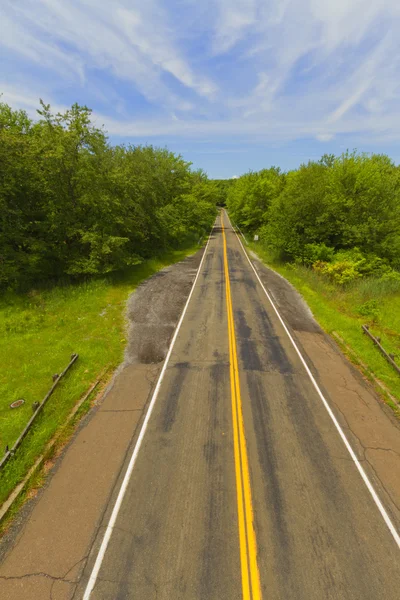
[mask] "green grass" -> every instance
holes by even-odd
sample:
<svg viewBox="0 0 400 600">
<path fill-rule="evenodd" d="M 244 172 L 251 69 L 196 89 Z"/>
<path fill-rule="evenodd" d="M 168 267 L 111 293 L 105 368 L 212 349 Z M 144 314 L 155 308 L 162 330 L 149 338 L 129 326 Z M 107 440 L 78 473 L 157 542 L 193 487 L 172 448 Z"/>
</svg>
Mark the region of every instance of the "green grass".
<svg viewBox="0 0 400 600">
<path fill-rule="evenodd" d="M 373 335 L 381 337 L 381 343 L 387 351 L 394 354 L 396 362 L 400 365 L 400 282 L 367 278 L 358 280 L 347 287 L 343 287 L 330 283 L 326 278 L 303 266 L 278 264 L 272 261 L 267 251 L 259 244 L 252 242 L 249 246 L 258 254 L 263 261 L 291 282 L 304 298 L 312 311 L 316 319 L 327 333 L 339 335 L 352 352 L 349 356 L 355 362 L 363 362 L 367 367 L 366 376 L 371 375 L 383 382 L 391 394 L 400 400 L 400 376 L 381 354 L 368 337 L 362 333 L 361 325 L 368 324 Z M 385 398 L 388 403 L 398 412 L 393 402 Z"/>
<path fill-rule="evenodd" d="M 51 289 L 33 290 L 23 295 L 7 294 L 0 297 L 0 359 L 2 367 L 0 371 L 0 455 L 4 452 L 6 444 L 12 446 L 32 414 L 32 402 L 41 401 L 52 384 L 52 375 L 61 372 L 68 363 L 73 352 L 80 354 L 78 360 L 55 391 L 15 455 L 0 472 L 0 503 L 4 501 L 15 486 L 23 477 L 48 442 L 63 423 L 77 401 L 104 370 L 112 372 L 121 361 L 126 342 L 124 308 L 129 295 L 139 283 L 167 265 L 177 262 L 200 248 L 192 243 L 181 249 L 168 252 L 161 256 L 109 277 L 72 285 L 56 286 Z M 12 411 L 8 406 L 17 398 L 25 398 L 25 405 Z"/>
</svg>

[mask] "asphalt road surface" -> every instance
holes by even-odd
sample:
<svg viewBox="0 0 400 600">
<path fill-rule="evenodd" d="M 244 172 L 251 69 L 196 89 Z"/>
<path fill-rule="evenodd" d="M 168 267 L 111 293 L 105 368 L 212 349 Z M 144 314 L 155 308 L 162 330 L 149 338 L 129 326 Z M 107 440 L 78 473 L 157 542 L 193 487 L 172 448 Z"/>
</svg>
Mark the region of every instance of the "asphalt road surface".
<svg viewBox="0 0 400 600">
<path fill-rule="evenodd" d="M 86 597 L 92 600 L 306 600 L 319 599 L 396 600 L 400 598 L 399 549 L 376 504 L 249 263 L 225 213 L 221 215 L 213 231 L 197 281 L 172 352 L 148 426 L 112 530 L 100 567 L 86 589 Z M 98 549 L 88 564 L 86 578 L 93 571 Z"/>
</svg>

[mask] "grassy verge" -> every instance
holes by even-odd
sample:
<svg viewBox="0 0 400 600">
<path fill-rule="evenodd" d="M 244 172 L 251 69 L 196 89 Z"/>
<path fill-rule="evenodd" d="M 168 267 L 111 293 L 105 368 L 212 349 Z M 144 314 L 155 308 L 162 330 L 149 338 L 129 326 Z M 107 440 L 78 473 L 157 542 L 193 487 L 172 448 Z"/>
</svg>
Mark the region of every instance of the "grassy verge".
<svg viewBox="0 0 400 600">
<path fill-rule="evenodd" d="M 259 244 L 252 242 L 248 245 L 263 261 L 293 284 L 306 301 L 318 322 L 327 333 L 339 335 L 351 351 L 349 355 L 353 362 L 364 363 L 367 367 L 366 376 L 371 375 L 380 380 L 394 397 L 400 400 L 400 377 L 379 352 L 370 339 L 362 333 L 361 324 L 368 324 L 373 334 L 381 337 L 382 343 L 386 350 L 394 354 L 396 360 L 400 365 L 400 290 L 397 282 L 374 279 L 361 279 L 346 287 L 340 287 L 331 283 L 322 276 L 302 266 L 277 264 L 271 261 L 267 251 Z M 398 414 L 398 407 L 387 397 L 385 399 Z"/>
<path fill-rule="evenodd" d="M 0 297 L 0 359 L 2 366 L 0 373 L 0 452 L 2 456 L 7 444 L 11 447 L 32 414 L 32 403 L 42 399 L 52 384 L 52 374 L 61 372 L 69 362 L 71 353 L 76 352 L 80 355 L 78 360 L 56 390 L 16 454 L 0 472 L 0 504 L 4 501 L 33 464 L 51 438 L 64 422 L 71 409 L 101 372 L 105 370 L 112 372 L 122 360 L 125 343 L 124 307 L 129 294 L 139 283 L 167 265 L 178 262 L 200 247 L 192 242 L 182 249 L 173 251 L 122 272 L 109 277 L 72 285 L 57 286 L 47 290 L 33 290 L 25 295 L 7 294 Z M 25 404 L 19 408 L 11 410 L 9 404 L 19 398 L 25 398 Z"/>
</svg>

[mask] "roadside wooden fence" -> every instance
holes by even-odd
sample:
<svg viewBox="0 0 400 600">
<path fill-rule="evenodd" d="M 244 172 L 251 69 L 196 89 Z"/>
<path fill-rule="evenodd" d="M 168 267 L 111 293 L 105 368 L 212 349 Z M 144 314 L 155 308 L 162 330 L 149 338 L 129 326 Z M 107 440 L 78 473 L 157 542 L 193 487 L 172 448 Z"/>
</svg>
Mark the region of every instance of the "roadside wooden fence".
<svg viewBox="0 0 400 600">
<path fill-rule="evenodd" d="M 400 368 L 397 364 L 394 359 L 394 355 L 387 352 L 380 343 L 381 341 L 380 337 L 375 337 L 369 330 L 369 325 L 362 325 L 362 329 L 365 334 L 368 335 L 373 342 L 378 348 L 383 355 L 400 375 Z"/>
<path fill-rule="evenodd" d="M 37 405 L 32 416 L 11 449 L 6 446 L 5 454 L 0 461 L 0 471 L 8 461 L 15 453 L 35 421 L 38 416 L 42 411 L 46 403 L 53 393 L 58 384 L 78 358 L 79 354 L 72 354 L 70 361 L 66 368 L 55 378 L 52 386 L 42 401 L 42 402 Z"/>
</svg>

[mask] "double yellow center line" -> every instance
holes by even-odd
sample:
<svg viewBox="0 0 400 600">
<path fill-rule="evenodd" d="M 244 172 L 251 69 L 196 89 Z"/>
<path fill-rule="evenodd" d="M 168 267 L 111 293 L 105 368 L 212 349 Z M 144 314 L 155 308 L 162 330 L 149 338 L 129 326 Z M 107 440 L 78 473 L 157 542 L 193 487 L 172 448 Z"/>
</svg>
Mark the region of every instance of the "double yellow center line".
<svg viewBox="0 0 400 600">
<path fill-rule="evenodd" d="M 224 265 L 226 285 L 226 298 L 228 322 L 230 365 L 231 398 L 232 402 L 233 434 L 236 483 L 241 567 L 243 600 L 258 600 L 262 599 L 257 558 L 257 547 L 254 526 L 252 499 L 246 442 L 245 437 L 241 397 L 235 331 L 232 304 L 226 238 L 222 214 L 221 215 L 221 225 L 223 238 L 224 256 Z"/>
</svg>

